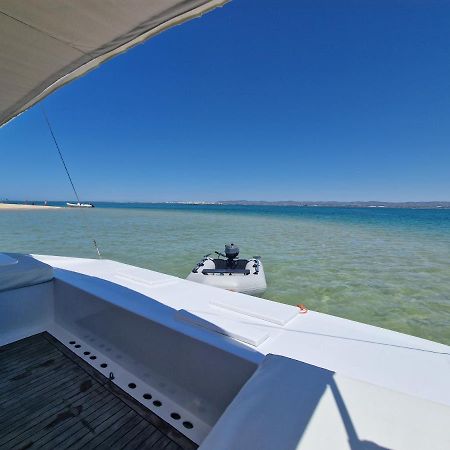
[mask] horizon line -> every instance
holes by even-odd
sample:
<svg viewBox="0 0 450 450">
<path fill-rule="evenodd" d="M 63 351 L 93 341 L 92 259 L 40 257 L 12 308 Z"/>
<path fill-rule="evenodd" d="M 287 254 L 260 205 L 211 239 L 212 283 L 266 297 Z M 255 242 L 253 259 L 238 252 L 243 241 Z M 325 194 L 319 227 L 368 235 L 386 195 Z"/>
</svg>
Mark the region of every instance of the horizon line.
<svg viewBox="0 0 450 450">
<path fill-rule="evenodd" d="M 137 200 L 105 200 L 97 199 L 88 201 L 92 202 L 103 203 L 123 203 L 146 204 L 234 204 L 258 203 L 275 204 L 285 203 L 306 204 L 320 204 L 329 203 L 352 204 L 358 203 L 389 204 L 436 204 L 441 203 L 446 204 L 450 204 L 450 200 L 402 200 L 396 201 L 392 200 L 388 201 L 380 200 L 248 200 L 244 199 L 222 200 Z M 13 199 L 1 198 L 0 203 L 5 202 L 40 202 L 44 203 L 45 201 L 57 203 L 62 202 L 73 202 L 73 200 L 61 199 L 41 200 L 43 199 Z"/>
</svg>

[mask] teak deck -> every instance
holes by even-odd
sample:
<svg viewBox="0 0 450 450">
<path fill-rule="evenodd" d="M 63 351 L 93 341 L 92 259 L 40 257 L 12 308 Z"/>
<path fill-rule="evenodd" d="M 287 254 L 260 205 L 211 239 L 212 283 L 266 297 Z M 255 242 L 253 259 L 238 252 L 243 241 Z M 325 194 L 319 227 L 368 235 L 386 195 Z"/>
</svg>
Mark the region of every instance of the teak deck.
<svg viewBox="0 0 450 450">
<path fill-rule="evenodd" d="M 100 373 L 65 347 L 48 333 L 42 333 L 37 335 L 0 347 L 0 449 L 8 449 L 49 448 L 54 449 L 76 448 L 125 449 L 189 450 L 198 448 L 195 444 L 111 382 Z"/>
</svg>

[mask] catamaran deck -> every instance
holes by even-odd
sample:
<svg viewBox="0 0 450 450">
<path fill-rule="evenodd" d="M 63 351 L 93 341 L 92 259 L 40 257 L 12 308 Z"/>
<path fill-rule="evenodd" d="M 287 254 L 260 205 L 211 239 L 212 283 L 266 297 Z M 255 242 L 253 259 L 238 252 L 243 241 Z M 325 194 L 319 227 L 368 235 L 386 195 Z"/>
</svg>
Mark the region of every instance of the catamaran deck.
<svg viewBox="0 0 450 450">
<path fill-rule="evenodd" d="M 112 448 L 173 450 L 196 449 L 196 445 L 175 429 L 142 405 L 73 353 L 48 333 L 44 332 L 4 346 L 0 348 L 0 448 L 26 449 L 31 448 Z"/>
</svg>

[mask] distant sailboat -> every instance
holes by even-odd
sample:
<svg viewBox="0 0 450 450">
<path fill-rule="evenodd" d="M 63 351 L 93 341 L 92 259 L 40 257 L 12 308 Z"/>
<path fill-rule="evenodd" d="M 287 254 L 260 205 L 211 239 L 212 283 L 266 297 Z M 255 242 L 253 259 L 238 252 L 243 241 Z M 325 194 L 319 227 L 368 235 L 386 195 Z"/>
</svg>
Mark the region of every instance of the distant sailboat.
<svg viewBox="0 0 450 450">
<path fill-rule="evenodd" d="M 79 203 L 81 202 L 74 203 L 68 202 L 65 204 L 69 207 L 82 208 L 91 208 L 95 207 L 93 204 L 89 203 Z"/>
<path fill-rule="evenodd" d="M 66 203 L 67 207 L 80 208 L 92 208 L 95 206 L 90 203 L 81 203 L 76 189 L 64 159 L 61 150 L 54 133 L 50 122 L 47 116 L 43 107 L 42 108 L 42 113 L 46 122 L 51 135 L 60 158 L 63 165 L 68 178 L 71 185 L 77 201 L 76 203 L 68 202 Z"/>
</svg>

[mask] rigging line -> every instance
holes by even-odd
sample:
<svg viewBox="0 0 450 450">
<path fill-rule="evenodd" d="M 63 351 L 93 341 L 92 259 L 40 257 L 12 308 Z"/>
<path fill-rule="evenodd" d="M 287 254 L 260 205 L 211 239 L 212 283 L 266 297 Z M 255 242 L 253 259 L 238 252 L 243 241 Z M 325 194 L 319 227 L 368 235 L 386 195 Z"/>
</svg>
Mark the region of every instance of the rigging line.
<svg viewBox="0 0 450 450">
<path fill-rule="evenodd" d="M 61 160 L 67 175 L 71 185 L 76 197 L 78 203 L 81 203 L 77 192 L 69 172 L 64 160 L 62 153 L 55 136 L 49 120 L 47 116 L 43 107 L 41 106 L 42 113 L 45 119 L 52 137 L 55 145 L 59 154 Z"/>
<path fill-rule="evenodd" d="M 78 204 L 81 204 L 79 197 L 67 167 L 60 148 L 47 115 L 43 106 L 41 105 L 41 110 L 50 132 L 65 170 L 73 190 L 77 200 Z M 97 253 L 98 257 L 101 258 L 101 253 L 99 248 L 95 239 L 92 238 L 93 243 Z"/>
</svg>

